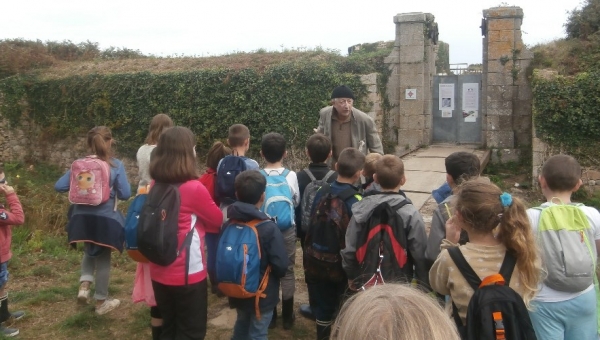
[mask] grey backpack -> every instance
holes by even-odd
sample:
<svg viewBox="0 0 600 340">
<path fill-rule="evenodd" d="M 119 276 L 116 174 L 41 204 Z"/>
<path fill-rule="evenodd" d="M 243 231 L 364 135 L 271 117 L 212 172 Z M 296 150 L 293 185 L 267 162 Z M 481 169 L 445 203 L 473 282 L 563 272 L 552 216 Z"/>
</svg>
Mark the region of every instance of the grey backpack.
<svg viewBox="0 0 600 340">
<path fill-rule="evenodd" d="M 317 192 L 323 185 L 327 184 L 327 180 L 333 175 L 335 174 L 335 171 L 329 170 L 323 178 L 319 180 L 316 179 L 310 170 L 304 169 L 303 171 L 308 175 L 311 181 L 304 189 L 303 195 L 301 203 L 301 227 L 304 232 L 307 232 L 311 221 L 311 211 L 315 197 Z"/>
<path fill-rule="evenodd" d="M 581 208 L 584 204 L 557 204 L 551 203 L 550 206 L 533 208 L 541 211 L 538 226 L 537 236 L 540 246 L 543 263 L 547 271 L 547 276 L 544 281 L 547 286 L 558 291 L 569 292 L 581 292 L 593 284 L 596 264 L 595 259 L 596 255 L 595 243 L 589 239 L 594 237 L 592 229 L 585 213 Z"/>
</svg>

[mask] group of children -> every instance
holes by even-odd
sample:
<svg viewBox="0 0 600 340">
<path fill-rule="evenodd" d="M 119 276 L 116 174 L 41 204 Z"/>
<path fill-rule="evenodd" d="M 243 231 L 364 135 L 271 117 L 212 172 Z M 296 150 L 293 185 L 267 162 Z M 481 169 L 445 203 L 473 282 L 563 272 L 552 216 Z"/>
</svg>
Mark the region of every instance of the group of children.
<svg viewBox="0 0 600 340">
<path fill-rule="evenodd" d="M 283 328 L 292 329 L 295 317 L 294 308 L 296 239 L 300 239 L 309 304 L 301 309 L 301 314 L 315 317 L 317 340 L 349 338 L 348 333 L 365 338 L 404 338 L 401 333 L 424 339 L 459 338 L 453 322 L 436 320 L 434 315 L 441 315 L 439 306 L 420 292 L 389 284 L 375 288 L 385 281 L 410 283 L 450 298 L 462 323 L 466 321 L 467 307 L 474 291 L 458 269 L 448 249 L 457 247 L 480 279 L 497 273 L 507 253 L 514 257 L 517 262 L 511 277 L 505 279 L 531 309 L 530 316 L 539 339 L 595 339 L 598 329 L 595 291 L 593 282 L 578 290 L 562 291 L 544 277 L 541 267 L 547 268 L 550 258 L 533 246 L 541 229 L 539 221 L 546 207 L 571 203 L 569 196 L 581 186 L 581 169 L 572 157 L 562 155 L 551 157 L 545 164 L 539 179 L 546 202 L 540 209 L 526 209 L 523 203 L 480 176 L 479 160 L 473 154 L 461 152 L 446 157 L 447 182 L 453 193 L 436 208 L 428 237 L 421 214 L 401 190 L 406 181 L 402 159 L 393 155 L 364 154 L 353 148 L 343 149 L 331 170 L 327 163 L 331 155 L 331 141 L 322 134 L 311 135 L 305 146 L 311 165 L 297 174 L 283 166 L 287 143 L 281 134 L 271 133 L 262 136 L 260 153 L 266 166 L 260 172 L 258 163 L 245 156 L 249 148 L 250 134 L 246 126 L 237 123 L 229 129 L 228 147 L 218 141 L 209 152 L 204 176 L 197 174 L 195 135 L 188 128 L 176 126 L 166 114 L 153 117 L 146 142 L 137 153 L 140 177 L 138 195 L 150 191 L 155 182 L 177 184 L 180 196 L 178 223 L 178 240 L 181 245 L 186 235 L 191 235 L 191 246 L 166 267 L 151 263 L 138 263 L 132 299 L 146 302 L 150 308 L 153 339 L 203 339 L 206 333 L 208 279 L 213 293 L 221 295 L 217 279 L 219 234 L 234 221 L 241 223 L 263 222 L 254 225 L 260 246 L 260 276 L 268 272 L 266 288 L 257 306 L 254 298 L 229 298 L 230 306 L 238 311 L 232 339 L 267 339 L 268 328 L 276 327 L 279 292 L 281 288 Z M 74 204 L 69 214 L 68 230 L 69 242 L 85 243 L 77 301 L 83 304 L 89 303 L 93 284 L 96 314 L 106 314 L 120 305 L 119 300 L 108 297 L 111 251 L 123 251 L 123 217 L 115 208 L 117 199 L 126 200 L 131 194 L 123 163 L 111 155 L 112 135 L 107 127 L 96 127 L 88 132 L 87 144 L 92 154 L 110 165 L 110 194 L 107 200 L 96 206 Z M 270 177 L 283 176 L 289 189 L 287 198 L 296 210 L 291 226 L 264 212 Z M 10 231 L 0 235 L 0 321 L 22 318 L 23 312 L 9 313 L 4 285 L 8 274 L 6 264 L 10 257 Z M 245 168 L 234 179 L 235 198 L 219 196 L 219 170 L 228 156 L 241 157 Z M 593 208 L 580 207 L 589 227 L 582 232 L 595 267 L 600 239 L 600 214 Z M 0 210 L 1 225 L 23 224 L 23 214 L 14 190 L 0 179 L 0 190 L 6 195 L 10 210 Z M 68 170 L 55 184 L 56 191 L 69 191 L 71 174 Z M 373 250 L 370 242 L 372 230 L 383 230 L 381 238 L 376 240 L 375 260 L 365 260 Z M 16 335 L 19 331 L 2 326 L 0 330 L 4 335 Z M 423 311 L 421 318 L 406 311 L 412 308 Z M 394 235 L 393 227 L 399 225 L 403 235 Z M 377 273 L 366 272 L 368 266 L 377 268 Z M 426 301 L 410 307 L 410 303 L 419 299 Z"/>
</svg>

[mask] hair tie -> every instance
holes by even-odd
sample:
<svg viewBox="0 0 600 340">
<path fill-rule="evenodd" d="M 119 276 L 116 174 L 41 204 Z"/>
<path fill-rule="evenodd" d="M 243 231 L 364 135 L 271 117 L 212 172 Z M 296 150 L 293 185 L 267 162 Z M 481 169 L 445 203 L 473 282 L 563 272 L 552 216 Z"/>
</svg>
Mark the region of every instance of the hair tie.
<svg viewBox="0 0 600 340">
<path fill-rule="evenodd" d="M 511 206 L 513 201 L 512 197 L 509 193 L 505 192 L 503 192 L 500 196 L 500 200 L 503 207 L 506 208 Z"/>
</svg>

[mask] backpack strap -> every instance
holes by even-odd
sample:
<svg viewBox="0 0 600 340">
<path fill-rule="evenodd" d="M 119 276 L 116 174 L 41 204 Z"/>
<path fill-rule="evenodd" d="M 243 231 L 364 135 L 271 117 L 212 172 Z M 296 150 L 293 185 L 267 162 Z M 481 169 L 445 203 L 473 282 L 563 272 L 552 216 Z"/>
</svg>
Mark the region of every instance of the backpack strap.
<svg viewBox="0 0 600 340">
<path fill-rule="evenodd" d="M 355 195 L 359 193 L 358 192 L 355 188 L 348 188 L 336 195 L 336 196 L 340 198 L 344 202 Z"/>
<path fill-rule="evenodd" d="M 502 276 L 504 279 L 506 287 L 507 286 L 509 286 L 510 280 L 512 276 L 514 269 L 516 265 L 516 258 L 512 253 L 507 250 L 499 272 Z"/>
<path fill-rule="evenodd" d="M 478 289 L 482 281 L 469 264 L 460 250 L 459 247 L 452 247 L 448 249 L 448 253 L 463 276 L 475 292 Z"/>
<path fill-rule="evenodd" d="M 324 176 L 322 180 L 326 182 L 327 182 L 330 177 L 334 174 L 335 174 L 335 171 L 331 170 L 329 170 L 325 176 Z"/>
<path fill-rule="evenodd" d="M 481 280 L 468 263 L 464 257 L 464 256 L 458 247 L 451 247 L 453 248 L 448 248 L 448 252 L 458 269 L 475 292 L 481 283 Z M 465 339 L 466 333 L 466 328 L 461 319 L 458 313 L 458 309 L 454 302 L 452 302 L 452 314 L 461 338 Z"/>
<path fill-rule="evenodd" d="M 287 177 L 287 176 L 290 172 L 290 170 L 288 169 L 284 169 L 284 170 L 281 174 L 281 176 L 286 177 Z"/>
<path fill-rule="evenodd" d="M 315 181 L 316 179 L 312 173 L 308 168 L 305 168 L 303 171 L 309 176 L 310 180 L 311 181 Z"/>
</svg>

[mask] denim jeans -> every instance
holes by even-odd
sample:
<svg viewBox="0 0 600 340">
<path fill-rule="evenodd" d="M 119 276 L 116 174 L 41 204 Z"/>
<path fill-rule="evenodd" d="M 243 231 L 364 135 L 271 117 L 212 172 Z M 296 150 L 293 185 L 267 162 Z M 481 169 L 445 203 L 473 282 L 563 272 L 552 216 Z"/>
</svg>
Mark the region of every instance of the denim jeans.
<svg viewBox="0 0 600 340">
<path fill-rule="evenodd" d="M 247 311 L 237 308 L 237 319 L 234 328 L 231 340 L 266 340 L 268 333 L 268 327 L 273 315 L 273 311 L 261 311 L 261 318 L 259 321 L 256 317 L 255 311 Z"/>
<path fill-rule="evenodd" d="M 545 340 L 597 339 L 596 293 L 594 289 L 588 292 L 569 300 L 557 302 L 548 302 L 532 301 L 531 305 L 534 309 L 529 312 L 532 323 L 538 339 Z"/>
<path fill-rule="evenodd" d="M 4 287 L 5 286 L 7 282 L 9 277 L 9 273 L 7 267 L 7 263 L 9 262 L 4 262 L 0 264 L 0 289 Z"/>
</svg>

